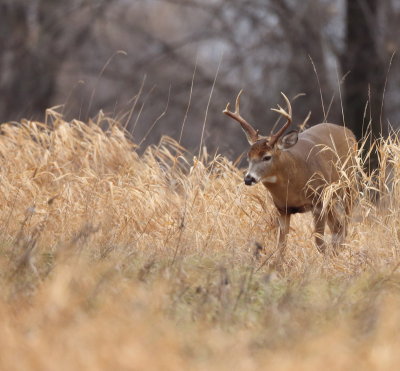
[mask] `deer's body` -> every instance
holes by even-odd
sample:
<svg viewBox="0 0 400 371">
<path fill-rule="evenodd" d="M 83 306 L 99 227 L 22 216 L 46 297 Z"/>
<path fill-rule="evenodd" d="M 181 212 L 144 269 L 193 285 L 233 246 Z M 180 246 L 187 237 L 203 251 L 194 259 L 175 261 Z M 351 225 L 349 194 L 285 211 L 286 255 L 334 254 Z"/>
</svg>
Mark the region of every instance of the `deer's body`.
<svg viewBox="0 0 400 371">
<path fill-rule="evenodd" d="M 351 208 L 350 189 L 346 186 L 339 188 L 331 194 L 327 208 L 324 192 L 327 186 L 339 181 L 342 172 L 349 180 L 354 164 L 356 139 L 349 129 L 334 124 L 324 123 L 316 125 L 300 133 L 292 132 L 282 135 L 291 122 L 291 110 L 290 103 L 285 96 L 289 109 L 289 114 L 280 107 L 277 112 L 287 118 L 287 123 L 275 134 L 269 137 L 260 137 L 257 132 L 239 114 L 239 95 L 236 102 L 236 111 L 231 113 L 228 108 L 223 112 L 238 121 L 242 126 L 251 145 L 248 155 L 249 166 L 245 179 L 245 184 L 250 185 L 260 182 L 268 189 L 279 214 L 279 232 L 278 241 L 281 254 L 283 254 L 290 225 L 290 216 L 295 213 L 311 211 L 314 219 L 316 244 L 319 251 L 323 252 L 325 247 L 323 238 L 326 222 L 332 231 L 332 241 L 335 248 L 343 243 L 346 233 L 347 222 Z"/>
<path fill-rule="evenodd" d="M 269 169 L 269 178 L 262 182 L 271 194 L 275 205 L 280 212 L 292 214 L 296 212 L 309 211 L 317 201 L 318 192 L 313 191 L 339 180 L 338 168 L 338 162 L 345 162 L 349 154 L 349 150 L 355 143 L 354 135 L 346 128 L 333 124 L 323 123 L 312 127 L 299 134 L 297 143 L 280 154 L 280 163 L 273 169 Z M 282 162 L 285 166 L 279 166 Z"/>
</svg>

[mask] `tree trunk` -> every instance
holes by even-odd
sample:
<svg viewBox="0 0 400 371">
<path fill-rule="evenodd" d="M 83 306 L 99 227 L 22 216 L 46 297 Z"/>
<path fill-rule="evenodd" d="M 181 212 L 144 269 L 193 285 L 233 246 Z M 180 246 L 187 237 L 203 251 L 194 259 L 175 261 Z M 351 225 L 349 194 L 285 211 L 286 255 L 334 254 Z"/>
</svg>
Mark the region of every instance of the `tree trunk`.
<svg viewBox="0 0 400 371">
<path fill-rule="evenodd" d="M 43 114 L 49 103 L 54 91 L 57 70 L 48 55 L 42 55 L 43 51 L 34 48 L 34 42 L 29 24 L 29 17 L 27 7 L 24 2 L 7 3 L 3 2 L 0 6 L 0 29 L 1 33 L 0 40 L 1 53 L 0 58 L 0 122 L 18 120 L 24 116 L 37 119 Z"/>
<path fill-rule="evenodd" d="M 363 141 L 369 133 L 371 135 L 365 146 L 365 153 L 368 153 L 373 141 L 378 138 L 387 134 L 387 127 L 382 122 L 382 103 L 385 80 L 385 63 L 380 50 L 378 30 L 378 20 L 379 0 L 347 0 L 346 41 L 346 46 L 342 61 L 342 71 L 346 76 L 344 84 L 344 117 L 346 125 L 351 128 L 358 139 Z M 365 160 L 369 171 L 373 171 L 378 165 L 377 155 L 374 150 L 369 158 Z"/>
</svg>

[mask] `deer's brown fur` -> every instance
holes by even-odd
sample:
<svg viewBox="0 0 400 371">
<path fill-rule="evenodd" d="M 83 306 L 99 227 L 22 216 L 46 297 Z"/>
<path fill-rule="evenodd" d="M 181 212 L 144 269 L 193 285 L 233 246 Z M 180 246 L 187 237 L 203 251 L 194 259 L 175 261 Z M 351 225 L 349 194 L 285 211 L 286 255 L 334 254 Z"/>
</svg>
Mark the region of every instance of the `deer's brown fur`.
<svg viewBox="0 0 400 371">
<path fill-rule="evenodd" d="M 356 140 L 353 133 L 345 127 L 328 123 L 318 124 L 300 133 L 294 131 L 284 134 L 285 130 L 290 126 L 292 120 L 291 107 L 289 100 L 283 95 L 288 106 L 288 112 L 280 108 L 275 110 L 287 119 L 283 127 L 269 137 L 260 137 L 255 129 L 246 121 L 242 127 L 245 132 L 251 146 L 248 152 L 249 167 L 245 177 L 245 184 L 250 185 L 260 182 L 269 190 L 279 215 L 279 227 L 278 242 L 280 253 L 283 254 L 285 247 L 290 224 L 290 216 L 295 213 L 312 212 L 314 221 L 316 246 L 320 252 L 325 252 L 324 235 L 326 222 L 331 229 L 334 251 L 344 242 L 352 203 L 349 183 L 337 188 L 326 203 L 324 190 L 331 185 L 340 182 L 342 172 L 346 179 L 350 179 L 353 172 L 356 149 Z M 237 99 L 235 112 L 230 112 L 228 108 L 223 112 L 236 120 L 239 110 L 239 100 Z M 244 120 L 240 115 L 240 120 Z"/>
</svg>

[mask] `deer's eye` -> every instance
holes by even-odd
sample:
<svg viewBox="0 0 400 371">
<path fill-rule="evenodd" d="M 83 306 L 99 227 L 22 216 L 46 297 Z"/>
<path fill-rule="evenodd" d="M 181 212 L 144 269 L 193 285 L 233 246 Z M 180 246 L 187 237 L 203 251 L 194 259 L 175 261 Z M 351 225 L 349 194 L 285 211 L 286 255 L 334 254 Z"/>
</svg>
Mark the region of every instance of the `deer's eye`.
<svg viewBox="0 0 400 371">
<path fill-rule="evenodd" d="M 261 159 L 264 161 L 270 161 L 272 157 L 271 155 L 266 155 Z"/>
</svg>

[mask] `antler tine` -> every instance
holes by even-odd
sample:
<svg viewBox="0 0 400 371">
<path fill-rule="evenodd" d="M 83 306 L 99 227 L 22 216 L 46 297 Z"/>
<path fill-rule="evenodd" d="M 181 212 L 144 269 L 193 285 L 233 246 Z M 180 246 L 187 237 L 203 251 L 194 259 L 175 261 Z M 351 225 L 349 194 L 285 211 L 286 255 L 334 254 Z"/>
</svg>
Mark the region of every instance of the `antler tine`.
<svg viewBox="0 0 400 371">
<path fill-rule="evenodd" d="M 241 89 L 236 98 L 235 105 L 235 113 L 239 114 L 240 108 L 239 109 L 240 105 L 240 99 L 242 92 L 243 94 L 243 89 Z"/>
<path fill-rule="evenodd" d="M 271 135 L 271 138 L 268 145 L 273 146 L 282 135 L 292 122 L 292 108 L 289 100 L 286 95 L 282 92 L 281 93 L 286 103 L 288 108 L 287 107 L 288 112 L 285 110 L 279 105 L 277 106 L 279 107 L 270 109 L 278 113 L 287 119 L 287 121 L 275 134 Z"/>
<path fill-rule="evenodd" d="M 232 118 L 238 122 L 239 122 L 242 127 L 242 128 L 245 133 L 248 140 L 251 144 L 257 141 L 258 139 L 258 130 L 255 130 L 240 114 L 240 97 L 243 92 L 241 89 L 236 98 L 235 105 L 235 111 L 233 112 L 229 110 L 230 104 L 229 102 L 223 112 L 223 113 Z"/>
</svg>

